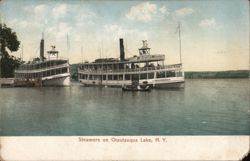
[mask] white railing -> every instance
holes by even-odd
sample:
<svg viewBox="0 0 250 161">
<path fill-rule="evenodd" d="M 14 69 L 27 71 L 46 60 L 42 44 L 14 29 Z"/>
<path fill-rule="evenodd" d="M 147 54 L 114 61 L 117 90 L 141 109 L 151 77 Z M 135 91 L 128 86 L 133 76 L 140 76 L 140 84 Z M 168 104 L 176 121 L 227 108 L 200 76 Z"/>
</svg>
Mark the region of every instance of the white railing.
<svg viewBox="0 0 250 161">
<path fill-rule="evenodd" d="M 176 70 L 181 69 L 182 65 L 180 64 L 174 64 L 172 65 L 161 66 L 151 67 L 146 67 L 131 69 L 132 68 L 128 69 L 116 69 L 112 70 L 108 69 L 104 70 L 106 69 L 99 69 L 95 70 L 89 69 L 81 70 L 83 69 L 79 69 L 77 70 L 81 73 L 91 73 L 89 74 L 94 73 L 119 73 L 140 72 L 154 71 L 166 69 L 164 70 Z"/>
<path fill-rule="evenodd" d="M 33 69 L 29 70 L 25 69 L 27 70 L 23 69 L 19 69 L 15 70 L 15 73 L 36 73 L 50 70 L 55 69 L 66 67 L 67 67 L 70 65 L 67 63 L 59 65 L 48 67 L 47 67 L 39 69 Z"/>
</svg>

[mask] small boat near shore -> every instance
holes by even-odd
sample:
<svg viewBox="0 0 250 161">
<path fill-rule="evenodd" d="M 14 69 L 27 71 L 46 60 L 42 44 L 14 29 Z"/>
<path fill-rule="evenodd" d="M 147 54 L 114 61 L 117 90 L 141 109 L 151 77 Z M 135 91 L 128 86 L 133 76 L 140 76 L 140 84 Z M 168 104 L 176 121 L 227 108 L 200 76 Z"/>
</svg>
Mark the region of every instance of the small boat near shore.
<svg viewBox="0 0 250 161">
<path fill-rule="evenodd" d="M 138 81 L 134 81 L 133 80 L 132 85 L 124 85 L 122 88 L 123 91 L 151 91 L 151 87 L 147 84 L 144 84 L 140 85 Z"/>
<path fill-rule="evenodd" d="M 122 89 L 124 91 L 149 91 L 147 92 L 151 91 L 151 87 L 147 85 L 147 86 L 140 85 L 136 86 L 129 85 L 127 86 L 123 86 Z"/>
</svg>

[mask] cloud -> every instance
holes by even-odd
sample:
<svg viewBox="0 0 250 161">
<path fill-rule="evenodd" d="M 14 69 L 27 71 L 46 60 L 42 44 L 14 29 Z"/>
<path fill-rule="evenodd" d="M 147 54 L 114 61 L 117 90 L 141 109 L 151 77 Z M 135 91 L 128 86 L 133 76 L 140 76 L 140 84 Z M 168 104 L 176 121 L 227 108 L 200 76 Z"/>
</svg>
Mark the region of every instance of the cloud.
<svg viewBox="0 0 250 161">
<path fill-rule="evenodd" d="M 175 13 L 177 16 L 184 17 L 188 15 L 193 13 L 195 11 L 193 9 L 189 7 L 184 7 L 186 8 L 182 8 L 175 11 Z"/>
<path fill-rule="evenodd" d="M 47 25 L 49 17 L 47 16 L 51 13 L 48 12 L 49 7 L 48 6 L 44 4 L 39 4 L 41 5 L 28 5 L 23 7 L 22 9 L 24 13 L 21 14 L 25 15 L 25 18 L 19 18 L 17 21 L 18 24 L 16 25 L 24 28 L 28 27 L 31 31 L 31 29 L 37 29 L 43 27 L 45 27 Z"/>
<path fill-rule="evenodd" d="M 208 19 L 203 19 L 199 24 L 200 27 L 214 27 L 218 24 L 216 24 L 216 20 L 213 18 L 206 18 Z"/>
<path fill-rule="evenodd" d="M 114 40 L 117 40 L 118 38 L 125 37 L 136 37 L 140 39 L 147 39 L 148 37 L 148 36 L 147 32 L 143 31 L 139 31 L 134 29 L 127 29 L 120 26 L 116 24 L 106 24 L 105 26 L 104 24 L 104 29 L 106 37 L 110 37 L 109 36 Z"/>
<path fill-rule="evenodd" d="M 54 36 L 57 39 L 55 40 L 59 40 L 60 42 L 60 40 L 64 41 L 66 38 L 67 34 L 71 32 L 73 28 L 72 26 L 65 22 L 61 22 L 55 26 L 52 26 L 46 29 L 45 32 L 49 34 L 48 35 Z"/>
<path fill-rule="evenodd" d="M 63 17 L 66 13 L 67 9 L 67 5 L 65 4 L 61 4 L 57 6 L 52 9 L 52 13 L 54 17 L 55 15 L 55 18 Z"/>
<path fill-rule="evenodd" d="M 85 27 L 90 25 L 94 25 L 95 24 L 94 21 L 97 17 L 96 13 L 95 13 L 91 11 L 86 10 L 82 11 L 79 11 L 73 15 L 75 15 L 75 17 L 73 18 L 76 23 L 75 22 L 76 27 L 82 27 L 80 28 Z"/>
<path fill-rule="evenodd" d="M 131 20 L 137 20 L 147 22 L 151 20 L 152 18 L 152 14 L 156 13 L 157 9 L 157 5 L 156 4 L 152 4 L 148 2 L 144 2 L 144 3 L 139 4 L 135 6 L 133 6 L 131 7 L 129 12 L 126 15 L 127 18 Z"/>
<path fill-rule="evenodd" d="M 35 14 L 41 16 L 39 15 L 44 15 L 45 11 L 46 13 L 47 7 L 48 6 L 41 4 L 43 5 L 39 5 L 35 7 L 34 8 L 34 12 Z"/>
<path fill-rule="evenodd" d="M 161 6 L 163 7 L 159 8 L 159 11 L 163 14 L 169 15 L 169 11 L 167 10 L 165 6 Z"/>
<path fill-rule="evenodd" d="M 25 29 L 32 27 L 35 27 L 37 24 L 33 22 L 30 22 L 26 20 L 16 19 L 17 18 L 13 19 L 9 21 L 8 20 L 8 25 L 9 25 L 14 28 L 16 27 L 14 26 L 18 26 L 18 28 Z"/>
</svg>

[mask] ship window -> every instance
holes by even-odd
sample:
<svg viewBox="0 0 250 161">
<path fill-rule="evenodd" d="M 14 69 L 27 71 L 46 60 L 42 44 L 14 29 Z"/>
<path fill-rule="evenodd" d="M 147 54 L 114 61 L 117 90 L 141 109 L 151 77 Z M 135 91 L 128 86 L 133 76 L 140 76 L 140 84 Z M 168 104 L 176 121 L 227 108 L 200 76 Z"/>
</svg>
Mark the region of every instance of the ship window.
<svg viewBox="0 0 250 161">
<path fill-rule="evenodd" d="M 63 60 L 58 60 L 60 61 L 56 61 L 56 65 L 66 64 L 65 63 L 67 62 Z"/>
<path fill-rule="evenodd" d="M 112 80 L 112 75 L 108 75 L 108 80 Z"/>
<path fill-rule="evenodd" d="M 139 74 L 132 74 L 132 81 L 136 80 L 137 82 L 139 79 Z"/>
<path fill-rule="evenodd" d="M 154 73 L 148 73 L 148 79 L 153 79 L 154 77 Z"/>
<path fill-rule="evenodd" d="M 52 70 L 51 73 L 51 75 L 55 75 L 55 70 Z"/>
<path fill-rule="evenodd" d="M 67 73 L 67 68 L 63 68 L 62 71 L 62 73 Z"/>
<path fill-rule="evenodd" d="M 46 71 L 44 71 L 43 73 L 42 71 L 42 76 L 45 77 L 46 77 Z"/>
<path fill-rule="evenodd" d="M 129 74 L 125 74 L 125 80 L 130 80 L 130 75 Z"/>
<path fill-rule="evenodd" d="M 114 80 L 118 80 L 118 75 L 114 75 Z"/>
<path fill-rule="evenodd" d="M 55 65 L 54 61 L 51 61 L 50 63 L 52 67 Z"/>
<path fill-rule="evenodd" d="M 175 77 L 175 72 L 171 71 L 167 71 L 166 73 L 166 77 Z"/>
<path fill-rule="evenodd" d="M 102 75 L 102 80 L 106 80 L 106 75 Z"/>
<path fill-rule="evenodd" d="M 177 78 L 178 77 L 182 77 L 182 73 L 183 72 L 179 71 L 177 72 L 176 73 Z"/>
<path fill-rule="evenodd" d="M 93 80 L 93 76 L 91 75 L 89 75 L 89 80 Z"/>
<path fill-rule="evenodd" d="M 157 73 L 156 77 L 159 78 L 164 78 L 165 76 L 165 72 L 157 72 Z"/>
<path fill-rule="evenodd" d="M 147 79 L 147 74 L 145 72 L 144 74 L 140 74 L 140 79 Z"/>
<path fill-rule="evenodd" d="M 60 74 L 60 69 L 56 69 L 56 74 Z"/>
<path fill-rule="evenodd" d="M 123 80 L 123 75 L 119 75 L 119 80 Z"/>
</svg>

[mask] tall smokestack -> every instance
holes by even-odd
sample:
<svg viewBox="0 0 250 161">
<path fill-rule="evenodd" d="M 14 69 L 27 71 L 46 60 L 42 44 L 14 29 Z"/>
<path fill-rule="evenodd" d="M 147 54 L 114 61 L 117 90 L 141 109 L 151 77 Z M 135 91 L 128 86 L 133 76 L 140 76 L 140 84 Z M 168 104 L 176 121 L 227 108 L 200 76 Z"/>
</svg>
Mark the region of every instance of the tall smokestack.
<svg viewBox="0 0 250 161">
<path fill-rule="evenodd" d="M 124 39 L 120 38 L 120 61 L 124 61 L 125 59 L 125 54 L 124 49 L 123 40 Z"/>
<path fill-rule="evenodd" d="M 40 60 L 43 61 L 44 59 L 44 41 L 43 36 L 40 43 Z"/>
</svg>

